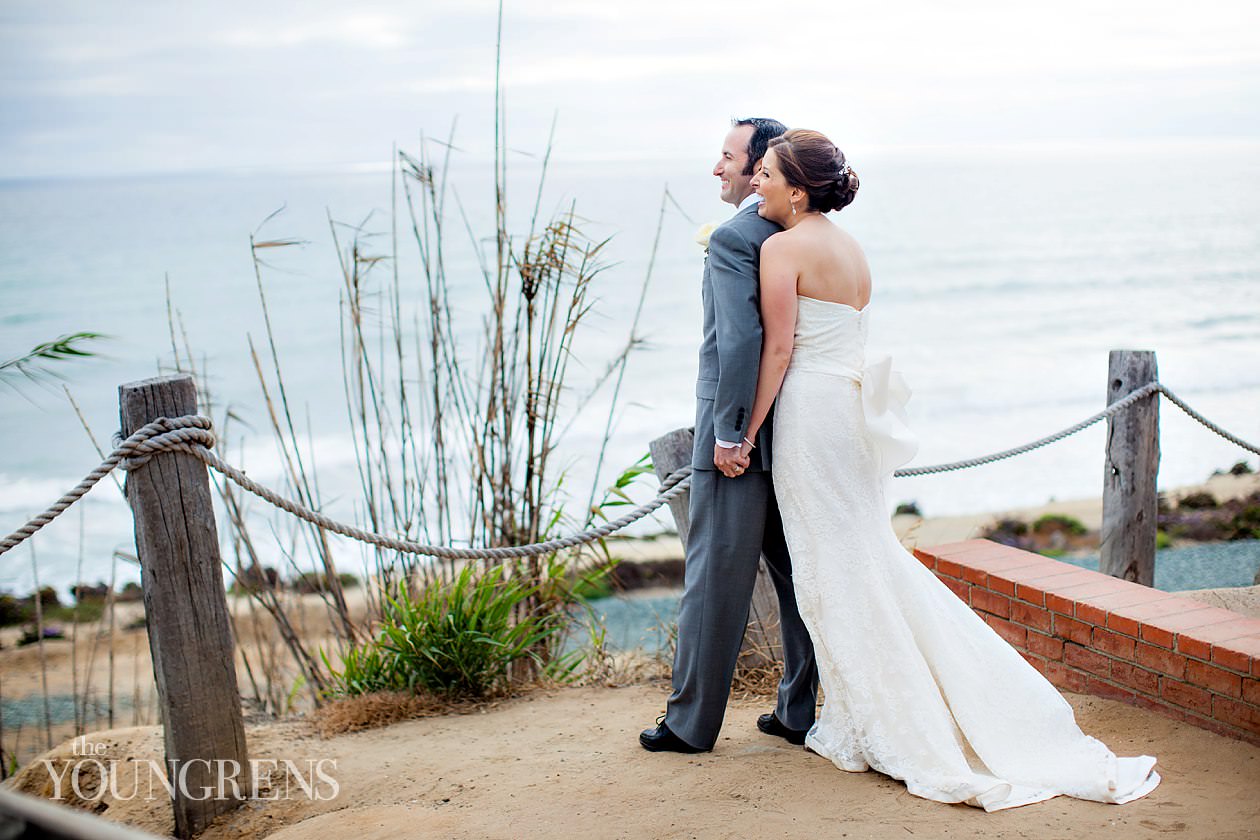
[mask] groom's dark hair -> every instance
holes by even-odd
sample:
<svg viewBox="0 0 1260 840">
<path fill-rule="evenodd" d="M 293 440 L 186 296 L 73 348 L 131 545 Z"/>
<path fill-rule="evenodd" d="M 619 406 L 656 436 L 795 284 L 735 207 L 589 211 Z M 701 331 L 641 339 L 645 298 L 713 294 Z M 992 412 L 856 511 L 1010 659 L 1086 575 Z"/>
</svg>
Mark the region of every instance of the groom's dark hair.
<svg viewBox="0 0 1260 840">
<path fill-rule="evenodd" d="M 753 175 L 755 164 L 763 158 L 766 152 L 769 141 L 787 132 L 787 127 L 776 120 L 765 118 L 739 118 L 732 120 L 732 125 L 736 127 L 748 125 L 753 127 L 754 131 L 748 143 L 748 161 L 742 175 Z"/>
</svg>

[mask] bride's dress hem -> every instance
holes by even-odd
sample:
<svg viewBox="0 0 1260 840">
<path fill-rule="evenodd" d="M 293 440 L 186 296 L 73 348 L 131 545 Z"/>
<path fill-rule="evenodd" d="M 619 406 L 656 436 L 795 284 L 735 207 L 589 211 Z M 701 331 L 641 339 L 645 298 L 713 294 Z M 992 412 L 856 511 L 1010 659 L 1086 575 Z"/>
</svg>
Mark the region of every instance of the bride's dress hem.
<svg viewBox="0 0 1260 840">
<path fill-rule="evenodd" d="M 867 760 L 852 760 L 832 753 L 816 737 L 812 729 L 805 739 L 805 749 L 829 761 L 839 769 L 852 773 L 878 772 L 905 784 L 908 792 L 918 797 L 946 804 L 963 804 L 993 812 L 1039 803 L 1060 796 L 1073 796 L 1069 792 L 1024 785 L 996 779 L 986 782 L 963 782 L 949 790 L 934 786 L 921 784 L 873 767 Z M 1156 788 L 1162 779 L 1153 769 L 1156 759 L 1149 756 L 1117 759 L 1121 769 L 1134 771 L 1120 774 L 1141 780 L 1132 789 L 1109 798 L 1075 797 L 1104 804 L 1124 804 L 1145 796 Z"/>
</svg>

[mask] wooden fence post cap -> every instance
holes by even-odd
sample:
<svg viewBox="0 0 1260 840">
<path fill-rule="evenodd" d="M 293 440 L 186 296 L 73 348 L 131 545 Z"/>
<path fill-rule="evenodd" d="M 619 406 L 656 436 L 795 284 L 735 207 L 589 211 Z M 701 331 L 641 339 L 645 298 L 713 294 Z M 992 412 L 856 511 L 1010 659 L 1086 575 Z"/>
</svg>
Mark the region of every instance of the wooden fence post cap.
<svg viewBox="0 0 1260 840">
<path fill-rule="evenodd" d="M 193 378 L 189 373 L 177 373 L 144 379 L 126 383 L 119 386 L 120 391 L 127 390 L 133 390 L 138 388 L 151 387 L 169 384 L 175 384 L 185 380 L 192 384 Z"/>
</svg>

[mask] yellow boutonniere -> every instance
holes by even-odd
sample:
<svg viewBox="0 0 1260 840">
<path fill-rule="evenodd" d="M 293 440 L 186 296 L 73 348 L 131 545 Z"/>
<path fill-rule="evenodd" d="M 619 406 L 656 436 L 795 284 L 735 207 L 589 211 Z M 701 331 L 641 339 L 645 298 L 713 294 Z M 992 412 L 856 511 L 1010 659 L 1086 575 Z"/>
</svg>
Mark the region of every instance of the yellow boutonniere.
<svg viewBox="0 0 1260 840">
<path fill-rule="evenodd" d="M 695 235 L 695 240 L 707 253 L 709 245 L 710 238 L 714 230 L 718 227 L 718 223 L 714 222 L 709 222 L 700 226 Z"/>
</svg>

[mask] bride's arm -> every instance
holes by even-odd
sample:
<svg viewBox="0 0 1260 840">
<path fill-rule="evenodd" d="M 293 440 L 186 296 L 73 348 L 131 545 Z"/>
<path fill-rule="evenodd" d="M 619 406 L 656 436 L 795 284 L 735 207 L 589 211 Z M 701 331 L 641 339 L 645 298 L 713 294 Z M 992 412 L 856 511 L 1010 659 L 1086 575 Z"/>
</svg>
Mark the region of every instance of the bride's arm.
<svg viewBox="0 0 1260 840">
<path fill-rule="evenodd" d="M 766 240 L 760 250 L 760 305 L 763 330 L 763 341 L 756 392 L 747 437 L 754 441 L 764 422 L 779 391 L 792 354 L 797 313 L 797 273 L 789 245 L 779 233 Z M 743 449 L 745 455 L 750 449 L 746 442 Z"/>
</svg>

